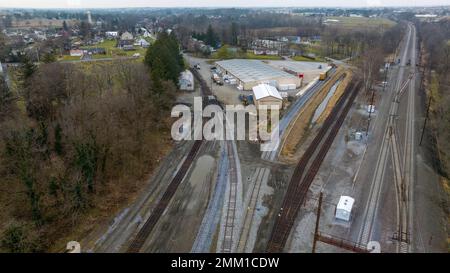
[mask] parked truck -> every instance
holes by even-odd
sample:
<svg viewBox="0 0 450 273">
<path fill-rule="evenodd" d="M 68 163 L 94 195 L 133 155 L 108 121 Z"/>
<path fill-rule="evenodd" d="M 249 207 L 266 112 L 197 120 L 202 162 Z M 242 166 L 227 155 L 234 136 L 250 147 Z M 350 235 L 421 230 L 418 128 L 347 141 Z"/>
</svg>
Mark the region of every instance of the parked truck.
<svg viewBox="0 0 450 273">
<path fill-rule="evenodd" d="M 327 70 L 326 72 L 324 72 L 320 73 L 319 78 L 319 80 L 323 81 L 324 80 L 327 78 L 328 74 Z"/>
</svg>

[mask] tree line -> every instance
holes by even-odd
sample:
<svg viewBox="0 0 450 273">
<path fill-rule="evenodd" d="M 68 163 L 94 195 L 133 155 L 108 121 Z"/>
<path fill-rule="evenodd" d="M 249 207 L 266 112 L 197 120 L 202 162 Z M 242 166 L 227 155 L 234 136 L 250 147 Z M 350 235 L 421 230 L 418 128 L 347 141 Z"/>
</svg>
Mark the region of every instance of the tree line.
<svg viewBox="0 0 450 273">
<path fill-rule="evenodd" d="M 427 96 L 432 98 L 426 104 L 430 103 L 430 121 L 426 131 L 436 158 L 438 171 L 449 180 L 450 176 L 450 144 L 449 140 L 450 136 L 450 79 L 449 75 L 450 69 L 450 22 L 447 18 L 436 22 L 416 21 L 416 26 L 418 31 L 421 48 L 423 49 L 421 68 L 424 72 L 424 84 L 420 84 L 425 88 Z"/>
<path fill-rule="evenodd" d="M 0 250 L 8 252 L 28 252 L 45 251 L 51 248 L 58 239 L 68 234 L 83 221 L 83 216 L 94 209 L 107 210 L 116 206 L 116 202 L 123 201 L 129 192 L 136 190 L 137 181 L 141 180 L 155 167 L 159 159 L 171 144 L 170 135 L 170 110 L 174 99 L 179 72 L 183 66 L 182 58 L 178 50 L 178 45 L 171 35 L 162 35 L 158 41 L 149 49 L 144 63 L 132 61 L 117 61 L 105 63 L 75 64 L 50 62 L 36 65 L 25 56 L 14 76 L 16 99 L 11 99 L 11 92 L 5 88 L 4 82 L 0 82 L 0 189 L 0 202 L 5 208 L 1 213 L 4 228 L 0 238 Z"/>
</svg>

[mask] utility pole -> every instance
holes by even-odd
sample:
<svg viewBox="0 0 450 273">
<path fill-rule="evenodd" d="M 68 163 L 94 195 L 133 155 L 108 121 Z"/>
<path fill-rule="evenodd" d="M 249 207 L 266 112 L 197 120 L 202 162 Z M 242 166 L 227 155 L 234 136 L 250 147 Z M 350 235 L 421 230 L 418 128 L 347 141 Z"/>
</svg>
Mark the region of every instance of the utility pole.
<svg viewBox="0 0 450 273">
<path fill-rule="evenodd" d="M 37 61 L 39 64 L 40 60 L 39 53 L 39 49 L 37 46 L 36 51 Z"/>
<path fill-rule="evenodd" d="M 424 122 L 422 129 L 421 136 L 419 144 L 420 147 L 422 143 L 425 130 L 427 121 L 429 117 L 430 106 L 432 101 L 432 90 L 430 89 L 429 99 L 428 102 L 425 119 Z M 423 75 L 421 81 L 421 85 L 420 85 L 422 88 L 422 81 L 424 80 L 425 76 L 425 66 L 423 69 Z M 431 57 L 432 53 L 430 51 L 429 60 L 430 71 L 431 71 Z"/>
<path fill-rule="evenodd" d="M 372 109 L 374 108 L 374 101 L 375 91 L 372 87 L 372 94 L 369 109 L 369 114 L 367 126 L 366 132 L 366 136 L 368 136 L 369 129 L 370 125 Z M 386 85 L 387 85 L 387 76 L 390 65 L 388 66 L 387 67 L 385 63 L 384 79 L 383 86 L 383 93 L 384 93 Z"/>
<path fill-rule="evenodd" d="M 429 113 L 430 107 L 432 100 L 432 95 L 430 91 L 430 93 L 427 107 L 426 114 L 424 122 L 422 129 L 421 136 L 419 144 L 419 146 L 421 146 L 425 130 L 428 118 L 429 118 Z"/>
<path fill-rule="evenodd" d="M 366 136 L 368 135 L 369 127 L 370 127 L 371 113 L 374 106 L 373 107 L 374 99 L 375 91 L 376 90 L 372 89 L 372 94 L 369 107 L 368 109 L 369 113 L 367 125 L 366 132 Z"/>
<path fill-rule="evenodd" d="M 321 209 L 323 194 L 323 192 L 320 192 L 318 206 L 316 220 L 314 235 L 313 242 L 312 253 L 315 253 L 316 249 L 317 240 L 318 236 L 318 232 L 320 220 Z"/>
</svg>

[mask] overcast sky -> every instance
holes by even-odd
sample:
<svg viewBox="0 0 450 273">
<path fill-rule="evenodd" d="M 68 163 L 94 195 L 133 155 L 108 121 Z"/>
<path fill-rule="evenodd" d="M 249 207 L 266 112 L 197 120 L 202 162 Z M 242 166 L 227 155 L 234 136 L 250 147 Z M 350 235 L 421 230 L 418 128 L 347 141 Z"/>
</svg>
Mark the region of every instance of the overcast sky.
<svg viewBox="0 0 450 273">
<path fill-rule="evenodd" d="M 0 7 L 59 8 L 100 8 L 123 7 L 262 7 L 287 6 L 310 7 L 320 6 L 337 7 L 359 7 L 382 6 L 421 6 L 444 5 L 450 5 L 450 0 L 322 0 L 318 1 L 304 0 L 227 0 L 223 1 L 217 0 L 0 0 Z"/>
</svg>

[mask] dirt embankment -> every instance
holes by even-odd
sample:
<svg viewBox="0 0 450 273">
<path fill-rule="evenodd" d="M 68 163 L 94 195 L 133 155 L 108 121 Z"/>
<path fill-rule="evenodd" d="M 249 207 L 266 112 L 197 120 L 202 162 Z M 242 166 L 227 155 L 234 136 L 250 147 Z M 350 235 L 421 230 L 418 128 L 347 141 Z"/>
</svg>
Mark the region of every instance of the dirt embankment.
<svg viewBox="0 0 450 273">
<path fill-rule="evenodd" d="M 449 85 L 444 84 L 440 84 L 439 78 L 439 74 L 434 71 L 429 69 L 429 53 L 424 49 L 424 45 L 421 43 L 421 57 L 420 62 L 425 68 L 422 74 L 423 97 L 424 108 L 429 107 L 429 118 L 424 131 L 422 146 L 427 149 L 432 165 L 440 176 L 440 182 L 447 197 L 447 203 L 443 202 L 442 204 L 444 212 L 447 214 L 447 239 L 448 251 L 450 251 L 450 212 L 448 206 L 448 200 L 450 200 L 450 143 L 447 138 L 450 134 L 450 112 L 448 106 L 450 99 L 450 93 L 446 92 Z"/>
<path fill-rule="evenodd" d="M 295 154 L 298 148 L 303 142 L 307 135 L 310 127 L 311 120 L 316 110 L 325 98 L 333 85 L 341 78 L 341 82 L 327 104 L 323 112 L 319 117 L 315 124 L 320 124 L 325 120 L 351 80 L 352 73 L 350 71 L 343 68 L 338 68 L 336 72 L 307 104 L 302 109 L 288 128 L 282 143 L 282 148 L 280 154 L 280 160 L 288 162 L 292 161 Z"/>
</svg>

